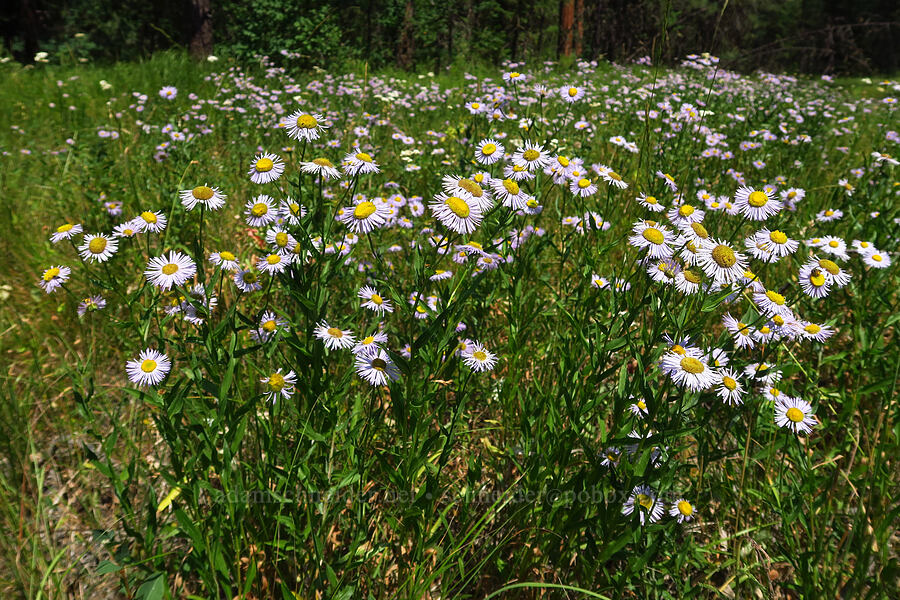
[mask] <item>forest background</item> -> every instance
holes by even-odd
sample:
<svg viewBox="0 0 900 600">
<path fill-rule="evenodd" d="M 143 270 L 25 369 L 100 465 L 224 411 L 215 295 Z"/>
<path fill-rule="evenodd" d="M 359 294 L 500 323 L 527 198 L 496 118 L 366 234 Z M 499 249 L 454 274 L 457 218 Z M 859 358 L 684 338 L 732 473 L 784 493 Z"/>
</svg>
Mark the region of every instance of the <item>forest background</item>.
<svg viewBox="0 0 900 600">
<path fill-rule="evenodd" d="M 709 51 L 721 57 L 723 67 L 744 71 L 762 69 L 834 74 L 890 74 L 900 69 L 900 4 L 894 0 L 605 0 L 322 0 L 318 1 L 272 0 L 19 0 L 0 15 L 0 31 L 5 53 L 22 62 L 32 61 L 38 52 L 47 52 L 57 60 L 106 61 L 142 59 L 159 50 L 184 47 L 200 58 L 211 54 L 246 59 L 259 55 L 290 58 L 292 66 L 335 69 L 349 62 L 366 62 L 372 68 L 439 70 L 455 63 L 555 60 L 577 57 L 625 61 L 647 56 L 671 64 L 687 54 Z"/>
</svg>

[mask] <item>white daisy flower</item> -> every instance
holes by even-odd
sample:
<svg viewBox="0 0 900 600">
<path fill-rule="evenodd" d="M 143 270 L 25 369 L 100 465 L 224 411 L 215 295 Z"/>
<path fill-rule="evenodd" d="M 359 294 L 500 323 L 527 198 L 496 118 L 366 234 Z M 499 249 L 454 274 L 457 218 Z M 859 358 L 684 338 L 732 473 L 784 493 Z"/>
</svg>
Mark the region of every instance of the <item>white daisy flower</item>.
<svg viewBox="0 0 900 600">
<path fill-rule="evenodd" d="M 864 254 L 862 257 L 863 261 L 867 266 L 880 269 L 889 267 L 892 261 L 889 255 L 879 251 Z"/>
<path fill-rule="evenodd" d="M 336 218 L 356 234 L 365 234 L 385 224 L 387 220 L 389 209 L 386 205 L 379 201 L 374 202 L 370 200 L 362 199 L 354 206 L 350 207 L 344 207 L 342 213 Z"/>
<path fill-rule="evenodd" d="M 388 338 L 386 334 L 382 332 L 378 332 L 360 339 L 359 340 L 350 351 L 357 355 L 361 353 L 371 353 L 381 348 L 381 344 L 387 343 Z"/>
<path fill-rule="evenodd" d="M 698 251 L 698 264 L 709 277 L 717 283 L 726 284 L 739 280 L 747 268 L 747 260 L 745 255 L 735 251 L 725 242 L 712 239 L 708 245 Z"/>
<path fill-rule="evenodd" d="M 45 270 L 42 275 L 39 285 L 45 292 L 49 294 L 53 292 L 70 278 L 71 268 L 64 266 L 54 266 Z"/>
<path fill-rule="evenodd" d="M 151 258 L 144 273 L 149 282 L 163 290 L 168 290 L 175 286 L 181 286 L 196 274 L 197 270 L 194 261 L 187 255 L 171 250 L 168 257 L 164 255 Z"/>
<path fill-rule="evenodd" d="M 215 252 L 211 254 L 209 260 L 216 266 L 217 266 L 223 270 L 230 271 L 238 270 L 240 267 L 235 255 L 231 252 L 227 251 L 221 251 L 219 252 Z"/>
<path fill-rule="evenodd" d="M 358 296 L 365 301 L 361 306 L 382 315 L 386 312 L 391 314 L 394 309 L 390 300 L 386 299 L 379 295 L 375 288 L 368 286 L 364 286 L 358 291 Z"/>
<path fill-rule="evenodd" d="M 352 177 L 357 176 L 361 174 L 376 173 L 380 171 L 378 166 L 369 153 L 359 151 L 355 153 L 349 153 L 345 156 L 342 164 L 345 173 Z"/>
<path fill-rule="evenodd" d="M 741 214 L 752 220 L 759 221 L 763 221 L 779 212 L 783 207 L 782 202 L 774 198 L 774 194 L 767 189 L 759 190 L 746 186 L 741 186 L 735 194 L 735 205 Z"/>
<path fill-rule="evenodd" d="M 226 197 L 218 188 L 210 187 L 205 184 L 189 190 L 184 190 L 180 191 L 180 200 L 187 211 L 193 210 L 199 204 L 211 210 L 218 210 L 224 206 Z"/>
<path fill-rule="evenodd" d="M 559 96 L 562 101 L 568 103 L 574 103 L 580 100 L 584 97 L 586 92 L 584 87 L 573 85 L 566 85 L 559 88 L 558 93 Z"/>
<path fill-rule="evenodd" d="M 258 328 L 250 332 L 251 338 L 263 343 L 270 340 L 279 331 L 286 331 L 288 328 L 288 323 L 284 318 L 280 317 L 270 310 L 266 310 L 260 317 Z"/>
<path fill-rule="evenodd" d="M 142 230 L 142 226 L 138 219 L 134 219 L 115 226 L 113 230 L 113 236 L 117 238 L 131 238 L 137 235 Z"/>
<path fill-rule="evenodd" d="M 349 349 L 353 347 L 356 341 L 350 330 L 343 330 L 331 326 L 323 320 L 318 323 L 314 331 L 315 338 L 322 340 L 328 350 Z"/>
<path fill-rule="evenodd" d="M 727 313 L 723 318 L 723 325 L 731 334 L 735 344 L 736 348 L 741 349 L 745 348 L 752 349 L 755 345 L 754 329 L 748 325 L 736 319 Z"/>
<path fill-rule="evenodd" d="M 126 362 L 126 372 L 130 381 L 140 386 L 155 386 L 162 382 L 165 378 L 171 367 L 171 360 L 163 353 L 149 348 L 140 352 L 138 359 L 134 360 L 130 360 Z"/>
<path fill-rule="evenodd" d="M 433 216 L 446 227 L 460 234 L 469 234 L 475 231 L 480 224 L 483 216 L 480 210 L 469 194 L 464 192 L 458 196 L 449 196 L 443 193 L 435 194 L 434 201 L 428 204 Z"/>
<path fill-rule="evenodd" d="M 248 269 L 240 269 L 235 272 L 233 276 L 233 280 L 235 284 L 241 292 L 247 293 L 260 290 L 262 287 L 258 273 Z"/>
<path fill-rule="evenodd" d="M 280 368 L 266 377 L 262 378 L 260 382 L 266 385 L 265 398 L 274 404 L 279 398 L 288 399 L 293 395 L 296 382 L 296 374 L 291 370 L 286 374 L 282 374 L 282 369 Z"/>
<path fill-rule="evenodd" d="M 289 137 L 296 140 L 310 142 L 319 139 L 321 133 L 327 128 L 324 124 L 324 117 L 316 113 L 307 113 L 301 110 L 298 110 L 293 113 L 284 119 L 284 126 Z"/>
<path fill-rule="evenodd" d="M 679 498 L 672 503 L 669 512 L 670 516 L 676 518 L 678 523 L 681 523 L 693 520 L 695 511 L 695 507 L 689 502 L 683 498 Z"/>
<path fill-rule="evenodd" d="M 252 227 L 262 227 L 276 220 L 277 216 L 277 212 L 274 208 L 274 199 L 268 195 L 262 194 L 250 200 L 246 203 L 244 213 L 246 218 L 246 222 Z"/>
<path fill-rule="evenodd" d="M 459 177 L 454 175 L 447 175 L 443 177 L 442 184 L 444 191 L 448 194 L 463 197 L 466 193 L 471 197 L 470 200 L 480 209 L 482 213 L 489 210 L 493 207 L 493 201 L 489 190 L 484 189 L 481 185 L 472 179 Z"/>
<path fill-rule="evenodd" d="M 281 158 L 277 155 L 269 153 L 263 153 L 257 155 L 253 160 L 248 174 L 252 182 L 258 184 L 265 184 L 276 180 L 284 173 L 285 165 Z"/>
<path fill-rule="evenodd" d="M 666 207 L 660 203 L 658 199 L 654 196 L 641 193 L 636 199 L 641 206 L 653 212 L 661 212 L 666 210 Z"/>
<path fill-rule="evenodd" d="M 55 231 L 51 236 L 50 241 L 55 244 L 63 240 L 70 239 L 77 234 L 82 233 L 83 229 L 82 224 L 65 223 L 65 224 L 58 226 Z"/>
<path fill-rule="evenodd" d="M 511 159 L 514 165 L 523 168 L 532 173 L 543 169 L 551 164 L 552 157 L 543 149 L 542 145 L 526 142 L 524 147 L 517 150 L 513 155 Z"/>
<path fill-rule="evenodd" d="M 630 515 L 637 510 L 639 517 L 639 521 L 642 526 L 648 522 L 653 523 L 659 521 L 665 512 L 665 508 L 662 502 L 656 497 L 656 493 L 649 487 L 645 485 L 639 485 L 634 488 L 631 494 L 625 502 L 622 509 L 622 514 Z"/>
<path fill-rule="evenodd" d="M 745 391 L 738 378 L 738 373 L 729 368 L 719 368 L 719 374 L 720 380 L 716 388 L 716 392 L 719 398 L 726 404 L 732 406 L 736 406 L 742 404 Z"/>
<path fill-rule="evenodd" d="M 821 343 L 823 343 L 836 332 L 833 328 L 826 325 L 820 325 L 811 322 L 801 321 L 799 324 L 799 329 L 802 336 L 807 339 L 811 339 Z"/>
<path fill-rule="evenodd" d="M 505 149 L 503 145 L 493 138 L 483 140 L 476 146 L 475 153 L 475 160 L 479 163 L 485 165 L 492 165 L 503 158 Z"/>
<path fill-rule="evenodd" d="M 320 157 L 307 162 L 300 163 L 301 171 L 308 174 L 318 175 L 326 180 L 339 179 L 341 176 L 340 172 L 330 160 L 324 157 Z"/>
<path fill-rule="evenodd" d="M 690 204 L 683 203 L 668 210 L 666 214 L 668 219 L 677 227 L 681 228 L 692 223 L 699 223 L 703 221 L 706 212 L 701 209 L 697 208 Z"/>
<path fill-rule="evenodd" d="M 774 419 L 777 426 L 790 428 L 795 434 L 804 433 L 810 433 L 817 424 L 817 420 L 814 418 L 811 404 L 801 399 L 784 396 L 775 401 L 774 410 Z"/>
<path fill-rule="evenodd" d="M 482 343 L 475 342 L 470 351 L 462 355 L 464 364 L 474 371 L 479 372 L 488 371 L 493 369 L 497 361 L 497 357 L 486 349 Z"/>
<path fill-rule="evenodd" d="M 525 208 L 527 200 L 530 196 L 521 189 L 517 182 L 509 178 L 501 180 L 499 179 L 492 179 L 491 186 L 495 196 L 501 201 L 504 206 L 517 210 Z"/>
<path fill-rule="evenodd" d="M 81 246 L 78 247 L 81 257 L 85 260 L 104 262 L 107 260 L 117 251 L 118 247 L 117 239 L 108 237 L 101 234 L 89 234 L 84 237 Z"/>
<path fill-rule="evenodd" d="M 655 259 L 667 258 L 672 256 L 674 251 L 671 245 L 674 241 L 675 237 L 667 228 L 658 224 L 654 221 L 637 221 L 632 228 L 633 235 L 628 240 L 629 244 L 639 249 L 647 249 L 647 257 Z"/>
<path fill-rule="evenodd" d="M 283 254 L 276 252 L 268 254 L 265 258 L 258 261 L 256 265 L 260 271 L 273 275 L 281 273 L 289 266 L 292 261 L 292 256 L 288 253 Z"/>
<path fill-rule="evenodd" d="M 372 386 L 378 387 L 387 385 L 391 381 L 396 381 L 400 376 L 399 368 L 395 365 L 385 350 L 380 348 L 371 352 L 356 355 L 356 363 L 355 367 L 358 375 Z"/>
<path fill-rule="evenodd" d="M 663 368 L 678 386 L 686 387 L 692 391 L 699 391 L 704 390 L 718 383 L 718 374 L 709 367 L 701 356 L 683 356 L 674 352 L 668 352 L 663 357 Z"/>
<path fill-rule="evenodd" d="M 847 246 L 845 241 L 840 238 L 832 236 L 828 236 L 822 239 L 822 243 L 819 247 L 823 251 L 838 257 L 843 260 L 849 260 L 850 256 L 847 252 Z"/>
</svg>

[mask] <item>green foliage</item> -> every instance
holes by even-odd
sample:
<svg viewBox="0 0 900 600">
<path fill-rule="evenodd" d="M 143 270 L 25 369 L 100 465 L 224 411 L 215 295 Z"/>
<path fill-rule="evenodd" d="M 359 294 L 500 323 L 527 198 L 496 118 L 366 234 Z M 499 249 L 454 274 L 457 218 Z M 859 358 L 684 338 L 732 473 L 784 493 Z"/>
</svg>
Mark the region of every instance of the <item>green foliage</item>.
<svg viewBox="0 0 900 600">
<path fill-rule="evenodd" d="M 11 534 L 0 541 L 0 592 L 5 597 L 64 597 L 76 582 L 88 594 L 141 598 L 414 598 L 838 597 L 881 597 L 897 583 L 896 522 L 900 513 L 897 325 L 900 320 L 897 269 L 866 268 L 858 256 L 845 262 L 853 280 L 820 302 L 801 296 L 794 278 L 806 248 L 777 264 L 751 263 L 762 281 L 784 291 L 803 318 L 837 328 L 825 345 L 795 339 L 739 353 L 720 323 L 726 310 L 758 327 L 762 319 L 747 299 L 727 303 L 725 291 L 691 296 L 651 281 L 626 240 L 636 219 L 655 218 L 634 202 L 639 191 L 675 200 L 655 171 L 669 172 L 690 200 L 701 186 L 730 197 L 736 187 L 729 166 L 757 185 L 780 176 L 809 193 L 796 212 L 780 212 L 776 224 L 799 241 L 826 232 L 896 251 L 896 167 L 874 165 L 870 152 L 885 150 L 886 90 L 857 80 L 848 88 L 810 81 L 739 79 L 714 95 L 705 71 L 602 67 L 596 71 L 526 71 L 554 88 L 575 78 L 591 86 L 592 97 L 570 106 L 555 100 L 508 105 L 518 118 L 497 124 L 469 115 L 461 105 L 489 91 L 487 82 L 464 79 L 463 71 L 499 79 L 499 73 L 476 66 L 408 79 L 364 71 L 298 79 L 238 62 L 198 63 L 168 53 L 141 64 L 3 67 L 0 178 L 10 210 L 0 212 L 3 251 L 0 323 L 4 366 L 0 390 L 0 524 Z M 472 142 L 502 132 L 508 152 L 527 139 L 616 169 L 630 186 L 620 191 L 596 178 L 601 192 L 580 199 L 545 176 L 521 185 L 544 206 L 540 215 L 520 215 L 497 204 L 472 236 L 456 236 L 425 213 L 413 229 L 378 229 L 358 239 L 347 258 L 315 242 L 343 243 L 347 229 L 332 218 L 358 192 L 370 198 L 398 192 L 431 200 L 445 175 L 474 171 Z M 810 436 L 796 436 L 773 423 L 773 407 L 753 384 L 742 406 L 726 406 L 712 393 L 688 393 L 659 372 L 663 333 L 730 350 L 734 366 L 761 359 L 783 372 L 782 391 L 811 401 L 819 423 Z M 258 193 L 292 196 L 310 210 L 291 230 L 305 260 L 256 292 L 243 294 L 205 258 L 213 251 L 232 249 L 244 264 L 266 256 L 241 215 L 244 203 Z M 643 118 L 673 92 L 683 101 L 704 102 L 704 125 L 727 131 L 732 149 L 761 129 L 813 136 L 811 145 L 769 141 L 756 153 L 738 151 L 730 162 L 698 157 L 705 137 Z M 164 234 L 120 240 L 121 249 L 107 265 L 82 264 L 72 246 L 47 242 L 56 225 L 71 219 L 98 233 L 149 208 L 170 217 Z M 321 319 L 359 334 L 373 333 L 382 321 L 401 377 L 375 388 L 357 377 L 348 351 L 328 351 L 312 332 Z M 147 259 L 170 249 L 192 254 L 215 310 L 192 298 L 188 283 L 174 292 L 205 320 L 198 326 L 164 310 L 169 298 L 145 282 Z M 694 502 L 698 518 L 682 526 L 670 518 L 644 527 L 622 514 L 622 504 L 636 484 Z M 300 103 L 281 98 L 282 108 L 329 112 L 332 127 L 315 145 L 291 141 L 276 126 L 282 115 L 256 93 L 297 86 Z M 383 172 L 321 187 L 298 164 L 320 154 L 338 163 L 359 139 Z M 439 253 L 420 228 L 427 225 L 459 242 L 469 238 L 512 260 L 489 272 Z M 126 384 L 125 363 L 147 346 L 167 352 L 174 367 L 158 388 Z M 245 174 L 259 146 L 285 157 L 286 173 L 277 183 L 251 185 Z M 177 192 L 204 183 L 221 187 L 229 196 L 222 211 L 183 210 Z M 453 354 L 463 337 L 481 340 L 500 358 L 493 372 L 473 373 Z M 738 245 L 759 226 L 710 209 L 704 222 L 712 234 Z M 271 403 L 261 380 L 279 367 L 299 375 L 293 395 Z M 357 290 L 367 282 L 393 301 L 395 312 L 382 318 L 361 308 Z M 74 267 L 68 287 L 46 295 L 35 283 L 51 263 Z M 251 336 L 266 309 L 290 323 L 266 343 Z M 578 231 L 561 220 L 592 211 L 612 227 Z M 74 309 L 87 293 L 103 293 L 108 308 L 77 318 Z M 851 197 L 836 182 L 857 166 L 868 170 Z M 193 134 L 202 122 L 211 132 L 177 142 L 162 132 L 165 124 Z M 545 229 L 514 248 L 508 232 L 528 225 Z M 794 101 L 818 109 L 793 124 L 784 117 Z M 437 297 L 421 321 L 407 298 Z M 844 220 L 819 224 L 817 211 L 842 207 Z M 619 133 L 641 145 L 635 155 L 608 141 Z M 123 203 L 122 217 L 109 217 L 98 197 Z M 610 446 L 623 450 L 616 469 L 602 465 Z M 583 116 L 598 132 L 581 134 L 571 125 Z M 638 420 L 628 407 L 643 398 L 649 414 Z M 180 89 L 171 102 L 156 95 L 164 84 Z M 430 281 L 440 268 L 456 271 L 448 281 Z M 609 289 L 594 288 L 595 274 L 614 282 Z M 402 151 L 420 149 L 409 171 Z M 416 139 L 410 146 L 393 139 L 396 130 Z M 141 112 L 134 94 L 149 96 Z M 356 92 L 337 95 L 337 83 Z"/>
</svg>

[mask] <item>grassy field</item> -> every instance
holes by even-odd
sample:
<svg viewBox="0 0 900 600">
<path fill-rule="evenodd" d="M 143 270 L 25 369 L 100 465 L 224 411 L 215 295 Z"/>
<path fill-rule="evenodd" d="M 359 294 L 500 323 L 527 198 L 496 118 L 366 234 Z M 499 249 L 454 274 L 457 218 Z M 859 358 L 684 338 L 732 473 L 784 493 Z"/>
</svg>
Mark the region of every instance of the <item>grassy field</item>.
<svg viewBox="0 0 900 600">
<path fill-rule="evenodd" d="M 643 65 L 513 65 L 504 71 L 425 73 L 292 73 L 272 64 L 196 63 L 165 53 L 141 64 L 0 66 L 0 180 L 3 194 L 0 299 L 0 594 L 5 598 L 688 598 L 889 598 L 900 586 L 898 372 L 900 196 L 898 82 L 818 79 L 727 72 L 705 57 L 691 57 L 677 70 Z"/>
</svg>

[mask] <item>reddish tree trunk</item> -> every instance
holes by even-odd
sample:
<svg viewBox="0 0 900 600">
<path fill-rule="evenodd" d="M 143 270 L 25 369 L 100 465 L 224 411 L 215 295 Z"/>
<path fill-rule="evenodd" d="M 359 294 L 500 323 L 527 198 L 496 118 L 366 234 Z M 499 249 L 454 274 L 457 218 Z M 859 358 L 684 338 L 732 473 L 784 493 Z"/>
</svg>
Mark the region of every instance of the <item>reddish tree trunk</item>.
<svg viewBox="0 0 900 600">
<path fill-rule="evenodd" d="M 558 48 L 558 55 L 560 58 L 564 56 L 571 56 L 572 52 L 573 40 L 574 4 L 574 0 L 560 0 L 559 9 L 559 25 Z"/>
<path fill-rule="evenodd" d="M 583 25 L 584 19 L 584 4 L 583 0 L 575 0 L 574 15 L 574 53 L 576 57 L 581 57 L 583 52 L 583 47 L 584 29 Z"/>
<path fill-rule="evenodd" d="M 408 0 L 405 9 L 397 58 L 399 66 L 404 69 L 408 69 L 412 66 L 414 50 L 414 5 L 412 0 Z"/>
</svg>

